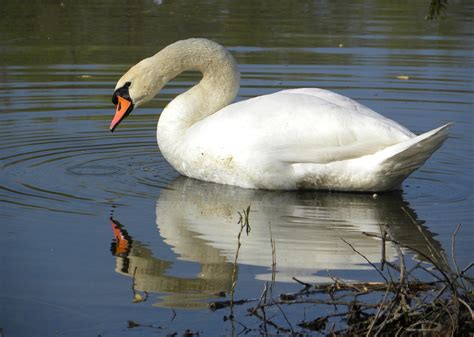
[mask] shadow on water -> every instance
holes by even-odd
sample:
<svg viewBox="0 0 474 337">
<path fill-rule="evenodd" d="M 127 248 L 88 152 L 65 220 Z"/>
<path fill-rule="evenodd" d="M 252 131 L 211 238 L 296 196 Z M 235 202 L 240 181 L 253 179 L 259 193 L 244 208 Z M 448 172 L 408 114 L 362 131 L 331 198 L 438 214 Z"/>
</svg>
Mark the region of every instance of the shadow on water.
<svg viewBox="0 0 474 337">
<path fill-rule="evenodd" d="M 305 282 L 320 283 L 331 281 L 331 273 L 342 270 L 351 272 L 373 268 L 343 240 L 351 244 L 372 263 L 381 263 L 382 240 L 369 234 L 381 235 L 382 231 L 389 231 L 391 237 L 401 244 L 413 248 L 415 260 L 423 260 L 423 254 L 440 264 L 446 263 L 445 256 L 440 244 L 398 192 L 375 196 L 361 194 L 303 192 L 282 192 L 242 189 L 231 186 L 225 186 L 179 177 L 163 190 L 156 204 L 156 224 L 161 238 L 181 260 L 195 262 L 200 265 L 198 274 L 187 278 L 173 276 L 168 274 L 174 262 L 153 255 L 151 248 L 136 239 L 117 220 L 111 219 L 115 237 L 112 246 L 112 252 L 116 257 L 116 272 L 133 278 L 134 290 L 150 293 L 161 293 L 165 294 L 156 305 L 168 307 L 203 307 L 207 304 L 201 301 L 224 293 L 228 295 L 232 285 L 233 264 L 238 247 L 237 237 L 241 228 L 238 224 L 241 210 L 250 205 L 249 219 L 251 230 L 247 235 L 242 235 L 238 264 L 261 267 L 268 270 L 255 276 L 259 280 L 272 280 L 272 240 L 276 248 L 275 281 L 280 282 L 292 282 L 293 277 Z M 395 261 L 398 254 L 391 243 L 385 243 L 385 261 Z"/>
</svg>

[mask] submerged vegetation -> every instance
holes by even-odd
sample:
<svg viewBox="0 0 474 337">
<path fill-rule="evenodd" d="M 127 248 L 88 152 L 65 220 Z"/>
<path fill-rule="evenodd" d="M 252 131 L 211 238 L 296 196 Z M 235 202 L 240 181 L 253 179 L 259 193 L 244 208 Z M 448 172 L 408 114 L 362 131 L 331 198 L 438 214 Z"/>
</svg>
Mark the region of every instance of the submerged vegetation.
<svg viewBox="0 0 474 337">
<path fill-rule="evenodd" d="M 224 320 L 232 323 L 233 335 L 259 334 L 267 336 L 277 334 L 303 336 L 315 334 L 333 336 L 411 336 L 415 335 L 434 336 L 467 336 L 474 331 L 473 295 L 472 284 L 474 279 L 466 275 L 473 265 L 472 263 L 462 269 L 457 265 L 454 248 L 459 225 L 452 237 L 452 268 L 443 254 L 430 245 L 429 255 L 399 242 L 390 235 L 390 228 L 382 228 L 382 235 L 376 237 L 382 241 L 381 262 L 379 267 L 371 262 L 350 243 L 340 238 L 371 265 L 383 281 L 365 282 L 349 282 L 333 277 L 332 282 L 323 284 L 309 284 L 293 278 L 304 287 L 298 292 L 273 295 L 273 282 L 266 282 L 260 298 L 235 300 L 233 288 L 230 301 L 219 301 L 210 303 L 209 308 L 214 311 L 229 308 L 231 313 L 224 316 Z M 248 236 L 250 207 L 241 213 L 241 229 L 238 236 L 238 247 L 241 247 L 241 236 L 245 228 Z M 411 267 L 406 266 L 404 249 L 415 251 L 422 259 Z M 391 263 L 385 259 L 385 247 L 388 243 L 394 246 L 398 254 L 398 263 Z M 291 319 L 285 314 L 286 308 L 295 311 L 295 306 L 304 306 L 302 318 Z M 244 306 L 244 317 L 236 317 L 234 306 Z M 270 238 L 272 245 L 273 275 L 275 272 L 276 258 L 274 241 Z M 321 314 L 314 317 L 305 317 L 309 307 Z M 250 322 L 250 317 L 256 318 L 260 322 L 256 326 Z M 240 326 L 240 331 L 236 331 L 236 326 Z M 237 263 L 238 253 L 235 258 Z"/>
</svg>

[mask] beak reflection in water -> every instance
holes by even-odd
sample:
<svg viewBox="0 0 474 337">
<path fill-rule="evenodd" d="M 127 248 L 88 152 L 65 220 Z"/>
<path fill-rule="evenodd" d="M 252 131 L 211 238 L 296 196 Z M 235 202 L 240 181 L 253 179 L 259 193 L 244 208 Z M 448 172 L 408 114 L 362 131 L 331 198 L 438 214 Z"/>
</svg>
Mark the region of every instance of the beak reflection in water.
<svg viewBox="0 0 474 337">
<path fill-rule="evenodd" d="M 150 249 L 126 234 L 115 234 L 116 260 L 116 272 L 135 278 L 135 288 L 140 291 L 165 294 L 156 305 L 168 307 L 203 307 L 208 304 L 198 301 L 213 297 L 222 292 L 229 293 L 232 285 L 233 262 L 237 251 L 237 237 L 240 231 L 239 212 L 251 205 L 249 219 L 251 230 L 248 235 L 242 235 L 237 263 L 265 268 L 269 271 L 254 276 L 260 280 L 272 280 L 272 249 L 271 236 L 276 248 L 276 271 L 275 277 L 277 282 L 292 282 L 293 277 L 308 283 L 331 282 L 327 272 L 340 270 L 349 271 L 372 269 L 362 257 L 354 252 L 342 239 L 350 243 L 374 264 L 381 261 L 382 241 L 365 233 L 381 235 L 381 223 L 386 226 L 395 240 L 431 257 L 435 261 L 444 261 L 444 256 L 441 247 L 399 194 L 386 194 L 374 199 L 371 195 L 342 193 L 290 192 L 253 190 L 204 182 L 183 177 L 179 177 L 162 191 L 156 205 L 156 222 L 160 237 L 181 260 L 199 263 L 201 269 L 197 275 L 186 278 L 170 276 L 167 272 L 174 262 L 155 257 Z M 387 241 L 385 252 L 387 261 L 397 260 L 396 249 Z M 127 247 L 125 255 L 122 237 L 127 239 Z M 424 259 L 415 253 L 415 259 Z"/>
</svg>

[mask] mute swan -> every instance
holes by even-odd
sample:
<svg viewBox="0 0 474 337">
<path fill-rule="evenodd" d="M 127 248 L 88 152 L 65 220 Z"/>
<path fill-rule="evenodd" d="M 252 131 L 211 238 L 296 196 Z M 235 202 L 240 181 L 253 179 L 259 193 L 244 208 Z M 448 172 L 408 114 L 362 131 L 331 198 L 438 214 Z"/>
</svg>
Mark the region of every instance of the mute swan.
<svg viewBox="0 0 474 337">
<path fill-rule="evenodd" d="M 418 136 L 399 124 L 344 96 L 322 89 L 308 88 L 285 90 L 231 104 L 238 92 L 240 75 L 235 60 L 223 46 L 206 39 L 189 39 L 173 43 L 154 55 L 141 61 L 124 74 L 117 83 L 112 100 L 117 106 L 115 115 L 110 125 L 111 132 L 135 108 L 152 99 L 166 83 L 185 70 L 196 70 L 202 73 L 202 80 L 190 89 L 172 100 L 162 112 L 157 127 L 157 138 L 160 151 L 172 166 L 183 175 L 202 180 L 248 188 L 289 190 L 298 189 L 319 189 L 349 191 L 369 191 L 376 192 L 396 189 L 407 176 L 422 165 L 447 137 L 448 124 Z"/>
</svg>

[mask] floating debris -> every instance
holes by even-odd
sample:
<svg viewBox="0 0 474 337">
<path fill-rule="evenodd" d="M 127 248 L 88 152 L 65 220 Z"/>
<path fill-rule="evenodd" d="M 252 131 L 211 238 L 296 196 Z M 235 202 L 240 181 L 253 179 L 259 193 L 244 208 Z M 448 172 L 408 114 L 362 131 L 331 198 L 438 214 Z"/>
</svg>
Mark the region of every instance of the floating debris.
<svg viewBox="0 0 474 337">
<path fill-rule="evenodd" d="M 408 80 L 411 78 L 407 75 L 399 75 L 395 77 L 398 79 L 401 80 Z"/>
</svg>

